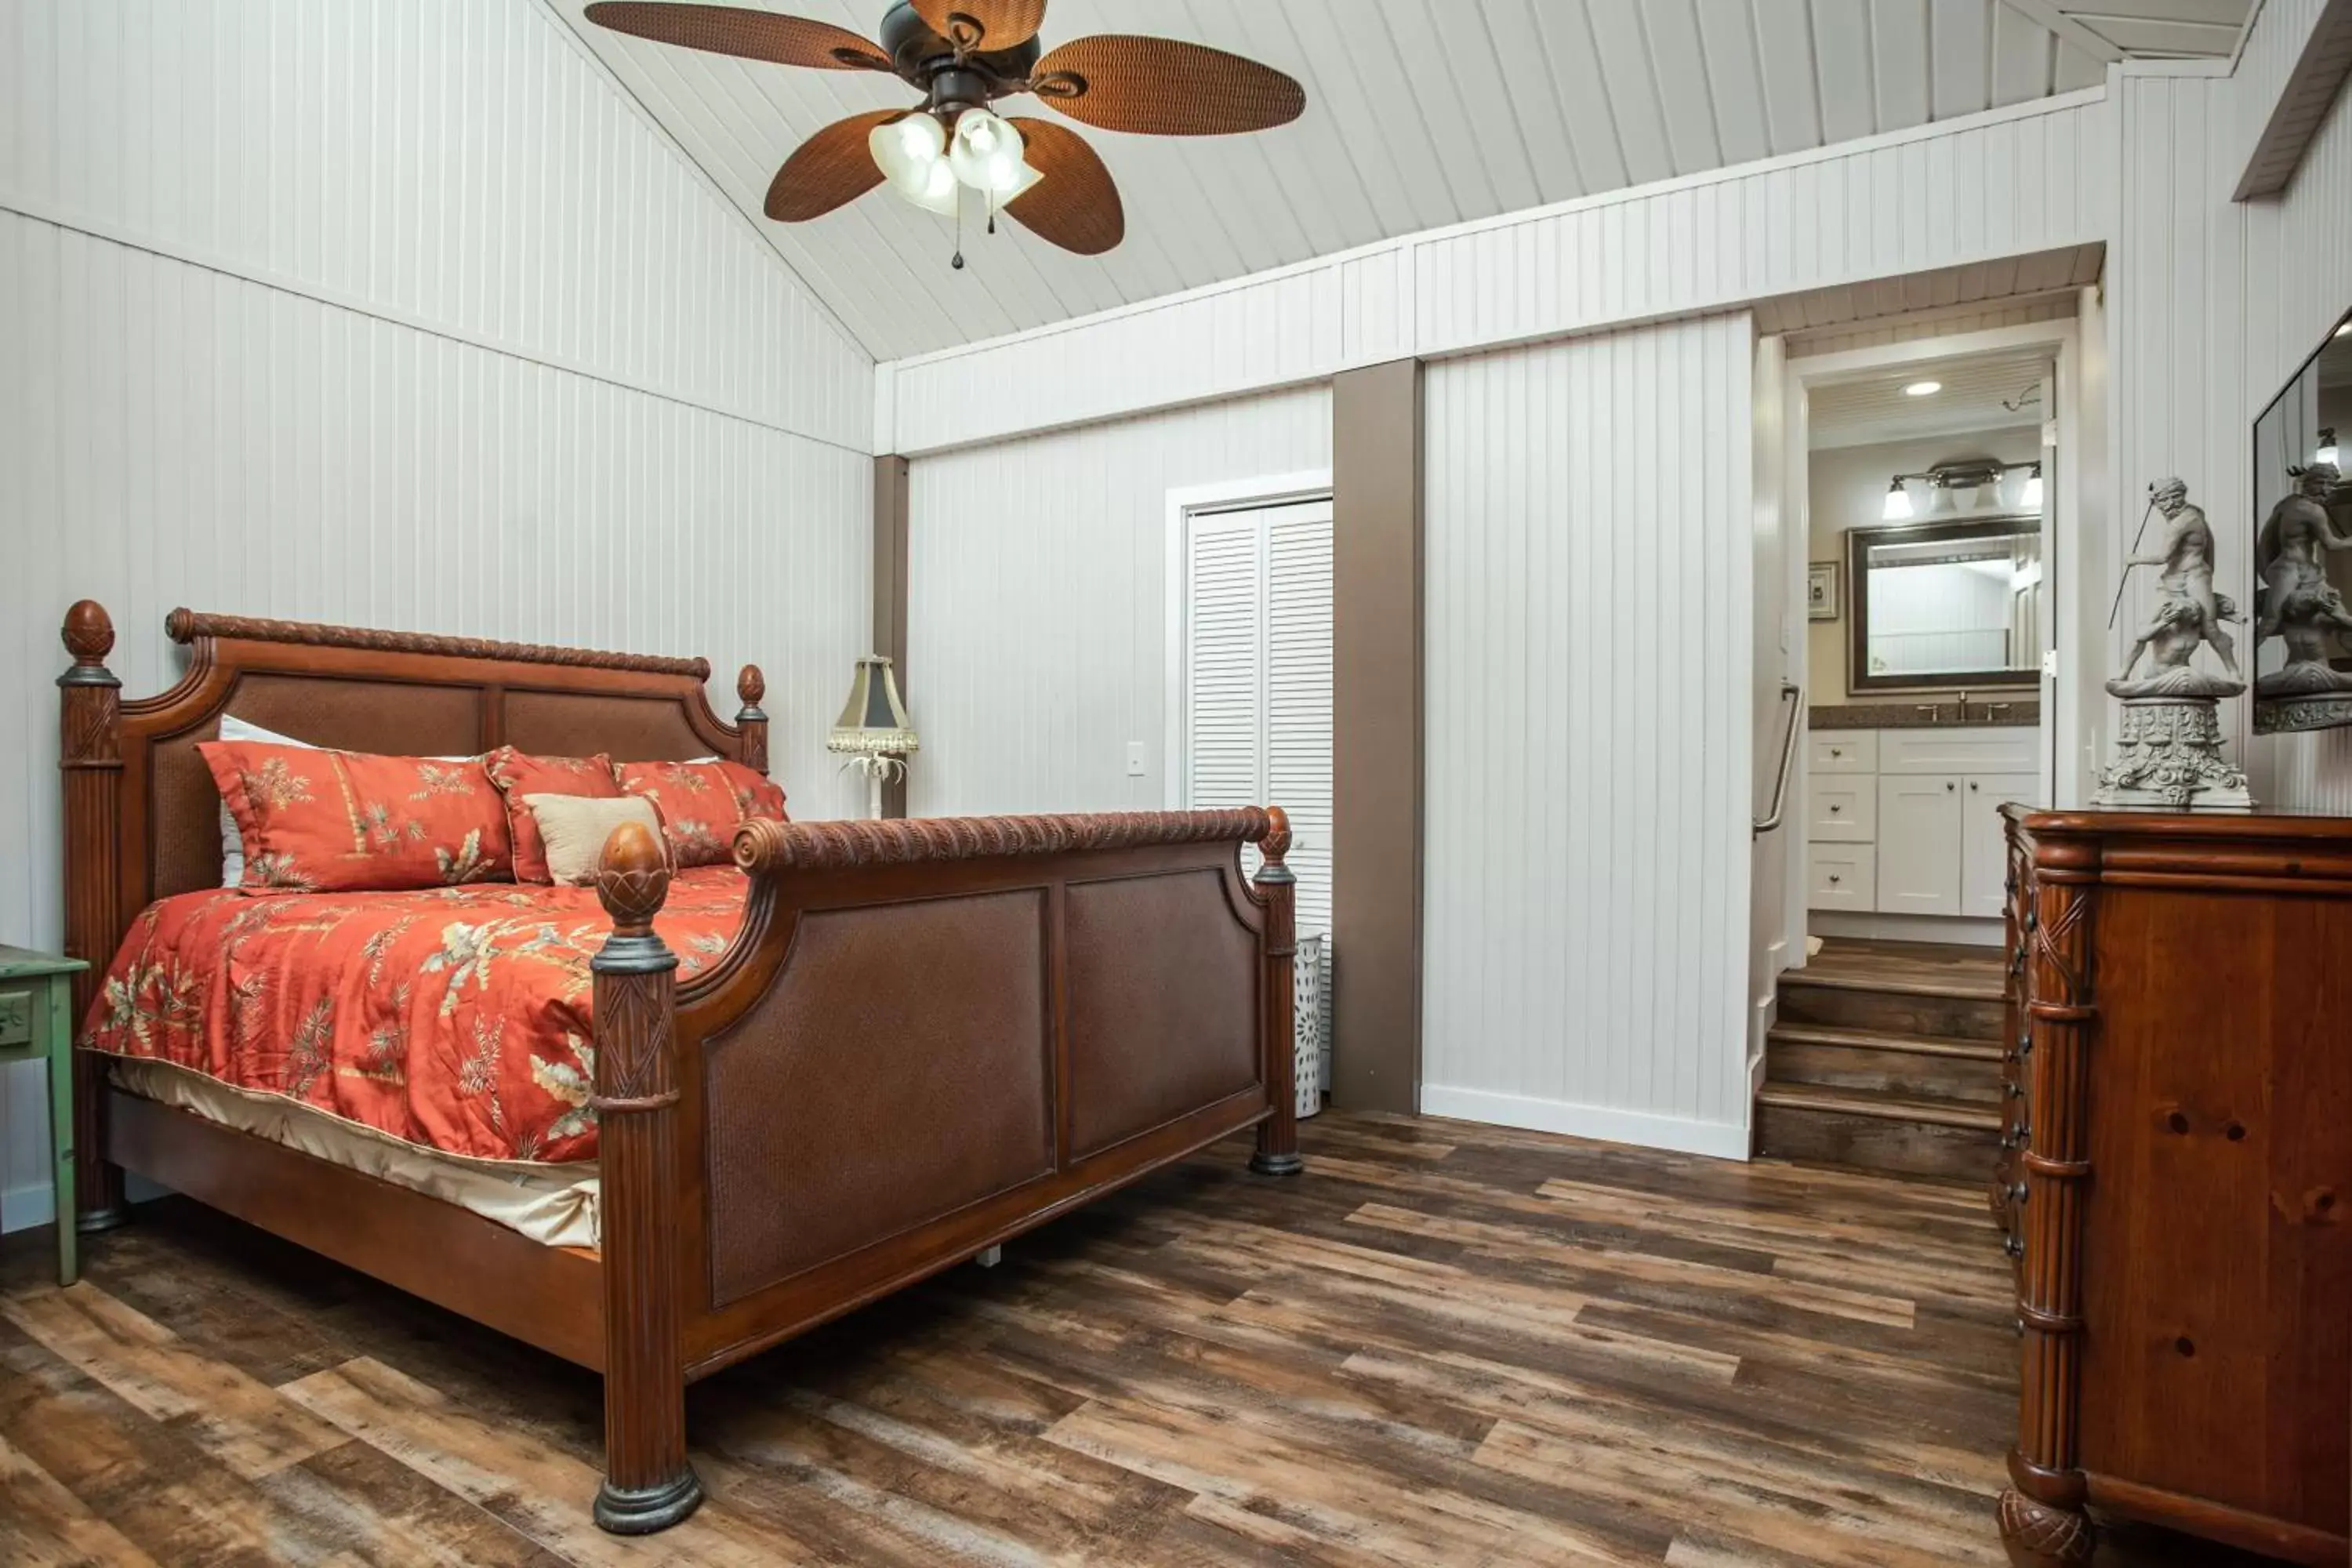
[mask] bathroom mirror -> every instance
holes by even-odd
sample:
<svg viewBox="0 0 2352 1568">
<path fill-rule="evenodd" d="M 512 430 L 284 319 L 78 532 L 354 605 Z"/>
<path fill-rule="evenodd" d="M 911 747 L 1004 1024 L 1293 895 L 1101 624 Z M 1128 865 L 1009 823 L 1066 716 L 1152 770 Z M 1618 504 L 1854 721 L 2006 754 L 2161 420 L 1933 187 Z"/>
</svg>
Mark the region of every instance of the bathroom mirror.
<svg viewBox="0 0 2352 1568">
<path fill-rule="evenodd" d="M 1851 529 L 1848 542 L 1852 605 L 1848 684 L 1851 691 L 2035 685 L 2047 603 L 2041 519 L 2032 513 L 1958 521 Z"/>
<path fill-rule="evenodd" d="M 2290 732 L 2352 725 L 2352 487 L 2345 480 L 2346 453 L 2338 437 L 2352 437 L 2352 314 L 2347 314 L 2255 424 L 2253 458 L 2256 584 L 2253 718 L 2257 733 Z"/>
</svg>

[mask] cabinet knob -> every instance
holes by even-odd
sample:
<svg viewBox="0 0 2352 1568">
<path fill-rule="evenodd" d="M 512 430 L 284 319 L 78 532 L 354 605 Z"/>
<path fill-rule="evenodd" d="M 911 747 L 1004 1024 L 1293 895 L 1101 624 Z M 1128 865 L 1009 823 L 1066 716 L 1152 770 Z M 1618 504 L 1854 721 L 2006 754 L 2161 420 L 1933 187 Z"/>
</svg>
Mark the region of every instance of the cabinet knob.
<svg viewBox="0 0 2352 1568">
<path fill-rule="evenodd" d="M 1969 787 L 1970 793 L 1978 793 L 1979 788 L 1979 783 L 1971 781 Z"/>
<path fill-rule="evenodd" d="M 1832 873 L 1829 877 L 1829 880 L 1832 885 L 1837 885 L 1843 880 L 1840 875 Z"/>
<path fill-rule="evenodd" d="M 1838 815 L 1842 810 L 1842 806 L 1833 804 L 1830 808 L 1832 815 Z"/>
<path fill-rule="evenodd" d="M 1956 791 L 1956 785 L 1951 782 L 1948 781 L 1945 787 L 1948 793 L 1952 793 Z"/>
<path fill-rule="evenodd" d="M 1838 758 L 1842 757 L 1843 753 L 1842 749 L 1833 747 L 1829 751 L 1832 758 Z"/>
</svg>

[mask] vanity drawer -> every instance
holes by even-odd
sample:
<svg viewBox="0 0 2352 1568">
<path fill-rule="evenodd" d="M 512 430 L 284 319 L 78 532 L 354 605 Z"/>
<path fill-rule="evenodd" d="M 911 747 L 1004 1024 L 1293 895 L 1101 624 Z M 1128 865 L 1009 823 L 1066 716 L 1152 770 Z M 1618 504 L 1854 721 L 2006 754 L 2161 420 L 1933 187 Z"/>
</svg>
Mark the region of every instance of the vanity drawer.
<svg viewBox="0 0 2352 1568">
<path fill-rule="evenodd" d="M 2030 727 L 1948 726 L 1881 731 L 1877 772 L 1891 774 L 2011 774 L 2038 773 L 2039 730 Z"/>
<path fill-rule="evenodd" d="M 1869 844 L 1848 845 L 1816 842 L 1809 847 L 1809 908 L 1871 911 L 1875 910 L 1875 848 Z"/>
<path fill-rule="evenodd" d="M 1807 828 L 1810 842 L 1867 843 L 1874 841 L 1877 812 L 1877 788 L 1874 775 L 1830 775 L 1809 779 Z"/>
<path fill-rule="evenodd" d="M 1873 730 L 1812 731 L 1810 736 L 1809 768 L 1811 773 L 1871 773 L 1877 771 L 1879 732 Z"/>
<path fill-rule="evenodd" d="M 31 1043 L 33 1032 L 33 1012 L 37 998 L 32 989 L 0 987 L 0 1047 L 26 1046 Z"/>
</svg>

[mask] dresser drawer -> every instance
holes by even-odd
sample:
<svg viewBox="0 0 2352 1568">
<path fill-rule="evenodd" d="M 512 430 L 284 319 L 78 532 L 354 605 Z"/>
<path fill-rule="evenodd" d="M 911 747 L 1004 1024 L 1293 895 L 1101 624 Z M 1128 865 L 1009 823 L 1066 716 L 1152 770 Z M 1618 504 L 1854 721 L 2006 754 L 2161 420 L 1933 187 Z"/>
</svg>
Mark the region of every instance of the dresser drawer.
<svg viewBox="0 0 2352 1568">
<path fill-rule="evenodd" d="M 1808 837 L 1811 842 L 1868 843 L 1874 841 L 1877 812 L 1877 784 L 1874 775 L 1831 775 L 1809 779 L 1807 825 Z"/>
<path fill-rule="evenodd" d="M 1868 911 L 1874 910 L 1875 850 L 1874 846 L 1814 843 L 1809 847 L 1809 908 Z"/>
<path fill-rule="evenodd" d="M 2038 773 L 2039 731 L 2029 727 L 1954 727 L 1881 731 L 1877 772 L 1893 774 L 1999 774 Z"/>
<path fill-rule="evenodd" d="M 1809 769 L 1811 773 L 1871 773 L 1878 770 L 1879 731 L 1868 730 L 1811 731 L 1809 737 Z"/>
</svg>

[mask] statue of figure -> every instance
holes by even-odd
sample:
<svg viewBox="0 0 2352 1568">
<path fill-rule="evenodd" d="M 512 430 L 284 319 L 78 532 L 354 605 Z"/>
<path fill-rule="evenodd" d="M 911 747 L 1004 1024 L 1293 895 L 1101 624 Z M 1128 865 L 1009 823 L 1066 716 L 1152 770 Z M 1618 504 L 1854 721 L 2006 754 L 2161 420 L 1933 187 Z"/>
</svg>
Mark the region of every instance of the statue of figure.
<svg viewBox="0 0 2352 1568">
<path fill-rule="evenodd" d="M 2281 499 L 2262 526 L 2258 538 L 2258 571 L 2265 588 L 2257 638 L 2278 634 L 2288 601 L 2308 590 L 2326 588 L 2326 552 L 2352 549 L 2352 535 L 2337 534 L 2325 499 L 2340 478 L 2334 463 L 2320 463 L 2289 471 L 2297 482 L 2294 491 Z M 2339 629 L 2352 630 L 2352 617 L 2346 616 L 2339 598 L 2331 614 Z"/>
<path fill-rule="evenodd" d="M 2239 617 L 2236 605 L 2214 589 L 2215 539 L 2202 510 L 2189 503 L 2183 480 L 2169 478 L 2151 489 L 2151 505 L 2168 523 L 2158 553 L 2129 555 L 2125 573 L 2140 566 L 2160 567 L 2158 599 L 2147 624 L 2138 635 L 2122 675 L 2106 682 L 2107 692 L 2125 700 L 2112 760 L 2102 771 L 2094 804 L 2102 807 L 2151 807 L 2172 810 L 2245 810 L 2252 805 L 2245 774 L 2222 758 L 2218 700 L 2243 693 L 2246 685 L 2225 623 Z M 2194 654 L 2210 642 L 2229 673 L 2226 677 L 2195 668 Z M 2146 677 L 2134 678 L 2143 654 L 2152 652 L 2153 668 Z"/>
<path fill-rule="evenodd" d="M 2199 695 L 2234 695 L 2244 688 L 2226 620 L 2235 617 L 2235 605 L 2213 588 L 2215 550 L 2212 531 L 2201 509 L 2188 502 L 2186 483 L 2176 478 L 2163 480 L 2153 492 L 2153 503 L 2168 523 L 2158 554 L 2131 556 L 2125 570 L 2142 565 L 2161 566 L 2158 605 L 2136 642 L 2123 674 L 2108 686 L 2116 695 L 2136 695 L 2120 689 L 2123 685 L 2144 685 L 2130 679 L 2143 651 L 2158 644 L 2159 680 L 2178 680 L 2176 671 L 2190 673 L 2188 661 L 2199 641 L 2211 644 L 2232 679 L 2225 690 L 2200 691 Z"/>
<path fill-rule="evenodd" d="M 2288 657 L 2283 668 L 2257 680 L 2257 695 L 2263 698 L 2284 698 L 2352 690 L 2352 672 L 2337 671 L 2329 663 L 2328 637 L 2352 636 L 2352 615 L 2339 592 L 2326 579 L 2327 552 L 2352 549 L 2352 535 L 2338 533 L 2326 502 L 2340 479 L 2334 464 L 2322 463 L 2289 471 L 2296 481 L 2296 489 L 2277 503 L 2258 535 L 2258 566 L 2263 587 L 2257 637 L 2281 637 Z"/>
</svg>

